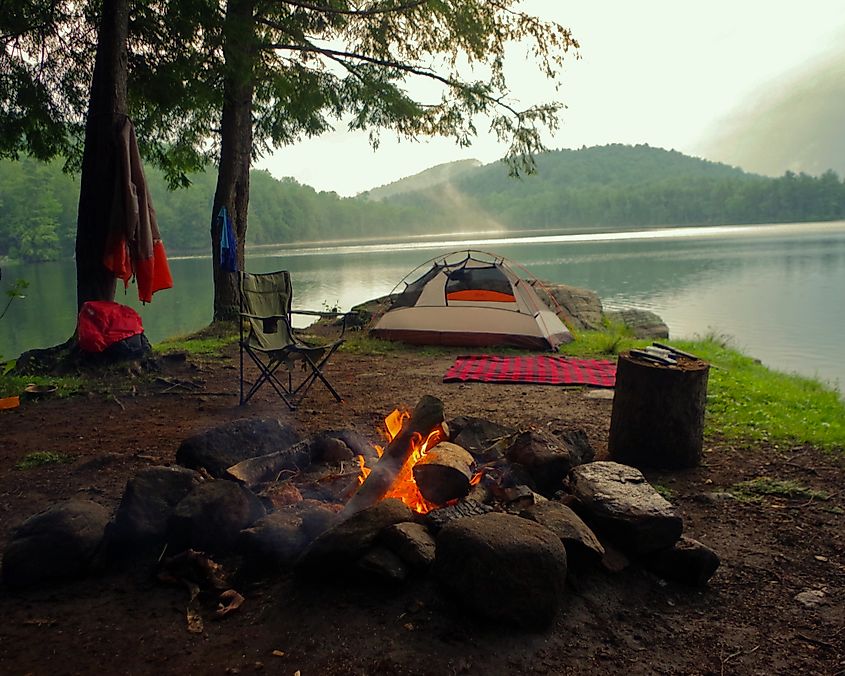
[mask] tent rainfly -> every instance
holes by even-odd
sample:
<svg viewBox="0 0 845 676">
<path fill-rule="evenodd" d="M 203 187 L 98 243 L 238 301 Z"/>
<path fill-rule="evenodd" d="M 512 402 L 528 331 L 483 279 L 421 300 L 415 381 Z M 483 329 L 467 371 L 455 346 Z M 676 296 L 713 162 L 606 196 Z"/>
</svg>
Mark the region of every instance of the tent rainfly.
<svg viewBox="0 0 845 676">
<path fill-rule="evenodd" d="M 392 304 L 372 329 L 372 334 L 380 338 L 415 344 L 479 347 L 484 346 L 509 346 L 529 349 L 554 350 L 560 345 L 572 341 L 572 336 L 559 318 L 540 298 L 531 284 L 516 274 L 504 257 L 468 250 L 464 258 L 454 263 L 447 262 L 455 253 L 429 261 L 433 266 L 415 281 L 407 282 L 416 270 L 405 277 L 405 290 L 391 295 Z"/>
</svg>

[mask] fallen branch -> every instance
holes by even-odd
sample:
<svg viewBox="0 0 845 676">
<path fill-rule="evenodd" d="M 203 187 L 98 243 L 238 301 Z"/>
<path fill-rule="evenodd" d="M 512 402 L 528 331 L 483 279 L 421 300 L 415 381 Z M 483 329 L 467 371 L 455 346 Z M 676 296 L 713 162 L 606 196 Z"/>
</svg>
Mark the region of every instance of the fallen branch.
<svg viewBox="0 0 845 676">
<path fill-rule="evenodd" d="M 732 659 L 738 656 L 751 654 L 758 650 L 760 646 L 758 645 L 753 648 L 748 650 L 739 650 L 724 657 L 720 656 L 721 667 L 720 672 L 721 676 L 724 676 L 725 672 L 725 668 L 728 662 Z"/>
</svg>

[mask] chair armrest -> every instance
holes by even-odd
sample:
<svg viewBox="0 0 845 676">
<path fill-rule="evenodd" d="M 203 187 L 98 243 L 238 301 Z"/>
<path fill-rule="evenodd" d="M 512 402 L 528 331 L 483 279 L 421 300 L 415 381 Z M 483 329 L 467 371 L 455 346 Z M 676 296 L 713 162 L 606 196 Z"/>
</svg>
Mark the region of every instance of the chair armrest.
<svg viewBox="0 0 845 676">
<path fill-rule="evenodd" d="M 292 310 L 290 314 L 297 314 L 313 316 L 327 317 L 342 316 L 347 315 L 358 314 L 355 312 L 347 312 L 325 311 L 297 310 Z"/>
<path fill-rule="evenodd" d="M 238 315 L 243 318 L 258 319 L 281 319 L 287 321 L 288 317 L 285 315 L 259 315 L 242 312 Z"/>
</svg>

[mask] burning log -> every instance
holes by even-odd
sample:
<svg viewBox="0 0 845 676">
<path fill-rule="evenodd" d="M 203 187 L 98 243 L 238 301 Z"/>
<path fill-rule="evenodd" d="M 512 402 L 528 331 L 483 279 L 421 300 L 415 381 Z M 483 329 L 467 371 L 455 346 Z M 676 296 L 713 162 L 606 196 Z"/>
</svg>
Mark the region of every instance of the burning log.
<svg viewBox="0 0 845 676">
<path fill-rule="evenodd" d="M 453 443 L 441 442 L 431 449 L 427 453 L 413 468 L 413 477 L 422 496 L 427 500 L 437 505 L 442 505 L 451 500 L 462 498 L 468 494 L 471 486 L 473 458 L 465 449 Z"/>
<path fill-rule="evenodd" d="M 441 429 L 445 421 L 443 401 L 425 394 L 419 401 L 408 419 L 404 421 L 401 429 L 386 447 L 383 454 L 357 492 L 349 501 L 340 514 L 340 519 L 345 519 L 354 514 L 373 505 L 384 497 L 390 489 L 415 447 L 421 445 L 433 431 Z"/>
</svg>

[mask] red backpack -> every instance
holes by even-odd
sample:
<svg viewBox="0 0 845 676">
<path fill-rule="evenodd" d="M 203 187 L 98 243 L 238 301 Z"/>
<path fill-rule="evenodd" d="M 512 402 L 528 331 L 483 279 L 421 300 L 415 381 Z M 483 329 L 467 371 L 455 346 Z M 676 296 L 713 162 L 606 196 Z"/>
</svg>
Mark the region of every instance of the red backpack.
<svg viewBox="0 0 845 676">
<path fill-rule="evenodd" d="M 143 333 L 143 327 L 141 318 L 135 310 L 127 306 L 111 301 L 88 301 L 83 304 L 78 317 L 78 325 L 77 330 L 79 347 L 84 351 L 98 353 L 102 352 L 115 343 L 135 335 Z"/>
</svg>

